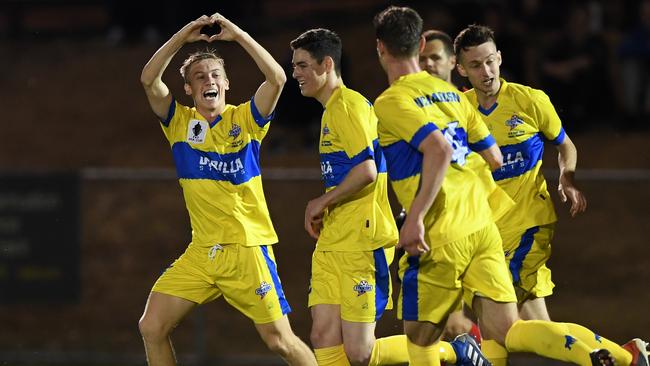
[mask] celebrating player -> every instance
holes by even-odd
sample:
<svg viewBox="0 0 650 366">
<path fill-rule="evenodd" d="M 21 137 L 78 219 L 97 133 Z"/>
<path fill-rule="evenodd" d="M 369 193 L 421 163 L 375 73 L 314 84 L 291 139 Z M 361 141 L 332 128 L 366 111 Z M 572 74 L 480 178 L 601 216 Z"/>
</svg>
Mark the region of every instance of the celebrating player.
<svg viewBox="0 0 650 366">
<path fill-rule="evenodd" d="M 270 219 L 262 188 L 259 161 L 259 146 L 268 130 L 275 106 L 286 79 L 284 71 L 268 52 L 244 31 L 221 15 L 217 13 L 209 17 L 204 15 L 188 24 L 170 38 L 152 57 L 142 71 L 141 79 L 152 110 L 160 120 L 163 132 L 169 141 L 192 225 L 192 240 L 185 252 L 157 280 L 152 289 L 139 325 L 143 337 L 149 365 L 175 365 L 175 359 L 169 334 L 193 308 L 222 296 L 231 304 L 255 323 L 255 327 L 268 347 L 292 365 L 316 365 L 314 354 L 292 331 L 286 315 L 290 310 L 282 289 L 271 245 L 278 241 Z M 190 55 L 181 68 L 185 93 L 193 98 L 194 107 L 185 106 L 176 101 L 161 78 L 170 61 L 184 44 L 199 41 L 211 42 L 216 40 L 235 41 L 245 49 L 266 78 L 249 101 L 236 106 L 226 104 L 225 98 L 229 85 L 223 60 L 211 51 L 198 52 Z M 200 32 L 204 26 L 219 26 L 222 30 L 212 37 Z"/>
<path fill-rule="evenodd" d="M 577 161 L 577 149 L 565 131 L 558 116 L 548 97 L 543 91 L 500 79 L 501 54 L 497 48 L 492 30 L 484 26 L 472 25 L 460 32 L 455 41 L 455 49 L 458 57 L 460 74 L 468 78 L 473 87 L 466 95 L 475 108 L 479 111 L 501 149 L 504 159 L 504 166 L 493 174 L 495 181 L 516 201 L 516 207 L 496 221 L 502 238 L 505 256 L 516 291 L 522 319 L 550 320 L 544 297 L 551 295 L 554 285 L 551 279 L 551 272 L 546 265 L 551 253 L 551 243 L 557 218 L 541 168 L 545 139 L 557 146 L 560 172 L 558 190 L 562 201 L 570 203 L 570 214 L 574 216 L 585 211 L 587 204 L 585 196 L 576 186 L 574 179 Z M 635 338 L 622 347 L 577 324 L 566 323 L 572 335 L 594 348 L 607 348 L 615 358 L 618 365 L 648 365 L 648 355 L 645 342 Z"/>
<path fill-rule="evenodd" d="M 477 313 L 483 336 L 483 351 L 490 360 L 498 360 L 505 344 L 508 351 L 525 351 L 585 366 L 614 364 L 608 351 L 603 349 L 595 350 L 571 335 L 565 325 L 546 321 L 526 321 L 518 318 L 516 297 L 502 253 L 501 240 L 488 203 L 489 193 L 474 172 L 464 167 L 469 148 L 481 153 L 494 169 L 502 165 L 502 156 L 487 128 L 464 96 L 447 83 L 419 70 L 418 53 L 424 46 L 424 39 L 421 35 L 422 19 L 413 9 L 405 7 L 390 7 L 377 15 L 374 21 L 379 59 L 391 85 L 376 99 L 375 108 L 379 120 L 378 135 L 388 163 L 388 172 L 399 201 L 408 210 L 398 243 L 410 255 L 400 258 L 400 272 L 402 283 L 398 313 L 403 319 L 411 365 L 439 365 L 437 343 L 448 315 L 464 297 Z"/>
<path fill-rule="evenodd" d="M 408 362 L 404 335 L 375 339 L 374 333 L 376 322 L 386 310 L 392 308 L 389 265 L 392 261 L 398 234 L 388 201 L 385 159 L 377 140 L 377 120 L 371 103 L 359 93 L 346 87 L 341 78 L 341 64 L 342 42 L 337 34 L 327 29 L 313 29 L 303 33 L 290 43 L 293 54 L 293 78 L 297 80 L 302 95 L 317 99 L 323 106 L 319 147 L 322 175 L 326 192 L 308 203 L 305 212 L 305 229 L 317 242 L 312 259 L 312 272 L 309 302 L 313 321 L 311 339 L 319 365 L 380 365 Z"/>
</svg>

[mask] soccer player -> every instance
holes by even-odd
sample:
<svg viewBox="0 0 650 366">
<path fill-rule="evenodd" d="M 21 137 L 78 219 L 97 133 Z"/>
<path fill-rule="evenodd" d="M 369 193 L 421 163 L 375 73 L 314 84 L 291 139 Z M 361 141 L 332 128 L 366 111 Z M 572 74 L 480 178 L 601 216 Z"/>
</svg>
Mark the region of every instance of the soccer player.
<svg viewBox="0 0 650 366">
<path fill-rule="evenodd" d="M 419 60 L 420 68 L 428 73 L 441 79 L 453 85 L 452 78 L 452 72 L 456 65 L 456 56 L 454 52 L 452 39 L 447 33 L 437 30 L 428 30 L 423 33 L 426 42 L 424 48 L 419 54 Z"/>
<path fill-rule="evenodd" d="M 317 99 L 323 106 L 319 147 L 322 176 L 326 189 L 325 193 L 308 202 L 305 212 L 305 229 L 317 242 L 312 259 L 312 273 L 309 300 L 313 322 L 310 339 L 319 365 L 381 365 L 407 362 L 405 335 L 375 339 L 374 334 L 376 322 L 386 310 L 392 308 L 390 272 L 388 266 L 392 261 L 398 234 L 388 201 L 385 159 L 377 140 L 377 120 L 371 103 L 360 94 L 344 85 L 341 74 L 342 41 L 337 34 L 327 29 L 313 29 L 305 32 L 290 43 L 293 54 L 293 78 L 297 80 L 302 95 Z"/>
<path fill-rule="evenodd" d="M 142 71 L 141 79 L 152 110 L 160 120 L 163 132 L 169 141 L 192 225 L 192 240 L 185 252 L 158 278 L 151 291 L 139 327 L 143 337 L 149 366 L 175 365 L 175 358 L 170 338 L 171 332 L 184 317 L 198 305 L 209 302 L 223 295 L 228 302 L 253 321 L 259 334 L 269 348 L 293 365 L 316 365 L 314 355 L 306 345 L 293 333 L 286 315 L 290 310 L 282 289 L 272 248 L 278 240 L 270 219 L 262 188 L 259 161 L 259 146 L 268 130 L 275 106 L 286 79 L 284 71 L 268 52 L 243 30 L 216 12 L 213 16 L 202 16 L 183 27 L 153 55 Z M 161 78 L 170 61 L 183 45 L 192 42 L 218 40 L 237 42 L 247 51 L 266 78 L 250 100 L 237 106 L 226 104 L 225 99 L 229 84 L 222 59 L 209 50 L 192 54 L 185 61 L 180 71 L 185 82 L 183 91 L 194 100 L 194 107 L 185 106 L 176 101 Z M 222 30 L 212 37 L 200 32 L 204 26 L 219 26 Z"/>
<path fill-rule="evenodd" d="M 422 34 L 425 40 L 425 45 L 423 50 L 419 54 L 419 64 L 421 69 L 427 72 L 431 75 L 439 78 L 453 85 L 452 78 L 452 72 L 456 66 L 456 56 L 454 52 L 452 39 L 448 34 L 442 31 L 430 29 L 426 31 Z M 481 337 L 478 327 L 462 310 L 452 312 L 449 316 L 445 328 L 443 338 L 448 339 L 452 339 L 461 334 L 466 333 L 472 334 L 480 344 Z M 476 154 L 470 154 L 467 160 L 469 165 L 476 168 L 484 178 L 488 185 L 492 184 L 491 172 L 489 168 L 482 158 Z"/>
<path fill-rule="evenodd" d="M 483 351 L 494 364 L 502 365 L 503 344 L 510 351 L 530 352 L 584 366 L 614 363 L 606 349 L 595 350 L 571 335 L 565 325 L 546 321 L 525 321 L 518 317 L 515 294 L 504 259 L 498 230 L 493 221 L 488 199 L 489 193 L 474 172 L 464 166 L 470 146 L 481 154 L 494 170 L 502 165 L 502 156 L 487 128 L 464 96 L 449 84 L 419 70 L 418 53 L 424 46 L 424 39 L 421 35 L 422 19 L 412 8 L 391 6 L 377 15 L 374 20 L 379 59 L 391 85 L 376 99 L 375 108 L 379 121 L 378 135 L 388 163 L 388 174 L 400 202 L 408 212 L 397 243 L 410 255 L 400 258 L 400 273 L 402 285 L 397 312 L 403 319 L 411 365 L 439 365 L 436 343 L 443 329 L 447 316 L 463 298 L 477 313 L 483 336 Z"/>
<path fill-rule="evenodd" d="M 504 159 L 504 166 L 493 174 L 495 181 L 516 201 L 516 207 L 496 221 L 503 240 L 503 248 L 517 296 L 521 319 L 550 320 L 544 297 L 551 295 L 554 285 L 551 279 L 551 271 L 545 266 L 551 252 L 551 242 L 557 217 L 541 169 L 544 144 L 544 138 L 557 146 L 560 172 L 558 189 L 562 202 L 570 202 L 570 214 L 574 216 L 585 211 L 587 204 L 585 196 L 576 186 L 574 178 L 577 160 L 577 151 L 569 136 L 565 133 L 560 120 L 548 97 L 543 91 L 500 79 L 501 54 L 497 48 L 492 30 L 482 25 L 472 25 L 461 31 L 454 41 L 459 63 L 458 68 L 461 75 L 468 78 L 474 88 L 466 93 L 472 104 L 481 114 L 501 149 Z M 572 334 L 595 349 L 603 347 L 611 352 L 619 365 L 649 364 L 645 343 L 638 338 L 621 347 L 579 325 L 566 323 Z"/>
</svg>

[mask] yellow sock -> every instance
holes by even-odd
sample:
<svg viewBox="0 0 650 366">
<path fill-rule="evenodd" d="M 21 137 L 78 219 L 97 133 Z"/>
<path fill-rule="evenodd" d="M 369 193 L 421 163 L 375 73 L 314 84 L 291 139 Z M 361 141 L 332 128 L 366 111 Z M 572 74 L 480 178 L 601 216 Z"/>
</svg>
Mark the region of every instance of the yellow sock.
<svg viewBox="0 0 650 366">
<path fill-rule="evenodd" d="M 615 359 L 617 364 L 623 366 L 630 365 L 632 361 L 633 356 L 619 345 L 607 339 L 602 337 L 585 327 L 574 323 L 565 323 L 572 335 L 579 339 L 592 349 L 598 349 L 603 348 L 608 350 Z"/>
<path fill-rule="evenodd" d="M 508 358 L 508 352 L 505 347 L 501 346 L 499 343 L 494 340 L 483 339 L 481 345 L 481 350 L 485 357 L 491 362 L 493 366 L 506 366 Z"/>
<path fill-rule="evenodd" d="M 440 366 L 440 362 L 438 352 L 438 344 L 434 343 L 433 345 L 427 346 L 422 347 L 413 343 L 407 339 L 407 346 L 410 364 L 408 365 L 415 366 Z"/>
<path fill-rule="evenodd" d="M 567 326 L 563 323 L 535 320 L 525 321 L 519 320 L 513 324 L 506 336 L 506 347 L 509 352 L 531 352 L 541 356 L 566 362 L 571 362 L 583 366 L 591 366 L 590 352 L 593 350 L 571 334 Z"/>
<path fill-rule="evenodd" d="M 409 356 L 407 348 L 407 339 L 406 335 L 396 335 L 377 339 L 376 340 L 372 350 L 368 366 L 388 365 L 409 363 Z"/>
<path fill-rule="evenodd" d="M 350 366 L 350 364 L 345 353 L 343 344 L 331 347 L 321 348 L 314 349 L 316 359 L 319 366 Z"/>
<path fill-rule="evenodd" d="M 443 361 L 449 364 L 455 364 L 457 361 L 457 357 L 455 352 L 453 348 L 450 343 L 444 341 L 440 341 L 439 343 L 438 341 L 439 351 L 439 357 L 440 361 Z"/>
</svg>

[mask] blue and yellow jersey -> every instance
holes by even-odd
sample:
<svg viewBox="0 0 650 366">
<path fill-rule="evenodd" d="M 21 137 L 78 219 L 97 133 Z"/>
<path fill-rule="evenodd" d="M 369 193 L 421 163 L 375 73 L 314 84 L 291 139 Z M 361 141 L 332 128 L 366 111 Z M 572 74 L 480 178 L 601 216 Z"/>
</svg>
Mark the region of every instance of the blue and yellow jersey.
<svg viewBox="0 0 650 366">
<path fill-rule="evenodd" d="M 359 93 L 342 85 L 334 91 L 326 104 L 321 121 L 321 134 L 319 148 L 322 177 L 327 191 L 333 189 L 344 180 L 350 170 L 360 163 L 368 159 L 374 159 L 377 170 L 377 179 L 352 196 L 328 208 L 325 214 L 322 229 L 315 249 L 321 251 L 369 251 L 377 248 L 393 246 L 397 243 L 398 233 L 388 200 L 387 185 L 386 162 L 377 138 L 377 120 L 371 103 Z"/>
<path fill-rule="evenodd" d="M 500 148 L 504 158 L 504 166 L 492 174 L 499 187 L 500 185 L 516 203 L 515 208 L 498 220 L 497 224 L 501 232 L 521 231 L 532 227 L 551 223 L 558 220 L 541 170 L 545 139 L 556 145 L 563 143 L 565 135 L 561 122 L 547 95 L 542 91 L 501 79 L 501 87 L 495 104 L 488 111 L 479 106 L 475 90 L 469 90 L 466 94 L 474 107 L 478 109 Z"/>
<path fill-rule="evenodd" d="M 427 242 L 432 247 L 438 247 L 462 238 L 485 227 L 493 221 L 488 199 L 490 193 L 475 171 L 467 167 L 467 158 L 471 150 L 478 151 L 484 150 L 495 143 L 487 128 L 468 102 L 465 96 L 451 85 L 423 71 L 403 76 L 397 80 L 376 99 L 375 108 L 379 121 L 378 134 L 388 165 L 388 174 L 399 201 L 408 211 L 419 187 L 422 164 L 422 155 L 418 150 L 420 143 L 433 131 L 440 130 L 453 149 L 453 154 L 439 193 L 424 219 Z"/>
<path fill-rule="evenodd" d="M 259 154 L 260 144 L 267 132 L 272 115 L 266 118 L 261 115 L 252 100 L 237 106 L 227 105 L 222 113 L 213 121 L 208 121 L 194 109 L 180 104 L 173 100 L 170 106 L 167 119 L 161 122 L 162 129 L 170 144 L 180 184 L 182 188 L 187 209 L 189 213 L 192 230 L 192 243 L 200 245 L 207 245 L 235 243 L 247 246 L 275 244 L 278 240 L 272 224 L 263 192 L 260 170 Z"/>
</svg>

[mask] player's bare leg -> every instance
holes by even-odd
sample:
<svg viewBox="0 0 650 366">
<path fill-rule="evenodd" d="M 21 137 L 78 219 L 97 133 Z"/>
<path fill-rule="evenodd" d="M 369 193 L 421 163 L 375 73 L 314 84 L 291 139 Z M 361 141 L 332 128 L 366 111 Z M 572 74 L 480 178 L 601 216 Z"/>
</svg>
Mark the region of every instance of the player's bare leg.
<svg viewBox="0 0 650 366">
<path fill-rule="evenodd" d="M 294 334 L 292 330 L 287 315 L 271 323 L 259 324 L 255 324 L 256 329 L 269 349 L 277 354 L 287 361 L 291 365 L 300 365 L 313 366 L 317 365 L 314 355 L 307 345 Z"/>
<path fill-rule="evenodd" d="M 139 322 L 139 328 L 144 342 L 148 365 L 151 366 L 172 366 L 176 365 L 176 361 L 170 335 L 173 330 L 180 322 L 197 304 L 193 302 L 177 297 L 156 292 L 151 292 L 143 314 Z"/>
<path fill-rule="evenodd" d="M 528 320 L 544 320 L 551 321 L 550 316 L 548 312 L 544 298 L 535 298 L 524 301 L 519 310 L 519 314 L 521 319 Z"/>
<path fill-rule="evenodd" d="M 375 342 L 375 331 L 376 323 L 351 322 L 343 320 L 342 323 L 342 329 L 344 346 L 345 352 L 352 366 L 353 365 L 360 365 L 364 366 L 368 364 Z"/>
</svg>

